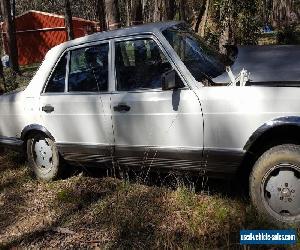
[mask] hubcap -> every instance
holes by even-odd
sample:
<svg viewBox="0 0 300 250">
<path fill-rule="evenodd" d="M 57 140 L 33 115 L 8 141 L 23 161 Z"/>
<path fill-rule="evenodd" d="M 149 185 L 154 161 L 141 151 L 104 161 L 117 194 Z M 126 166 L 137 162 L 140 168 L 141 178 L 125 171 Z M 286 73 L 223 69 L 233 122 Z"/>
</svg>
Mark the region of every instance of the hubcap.
<svg viewBox="0 0 300 250">
<path fill-rule="evenodd" d="M 291 219 L 300 215 L 300 168 L 294 165 L 290 164 L 279 164 L 271 169 L 265 176 L 262 183 L 262 188 L 264 200 L 265 205 L 278 215 L 291 218 Z"/>
<path fill-rule="evenodd" d="M 47 172 L 51 170 L 52 166 L 52 162 L 53 156 L 52 149 L 48 142 L 45 140 L 40 140 L 35 142 L 34 146 L 33 150 L 34 148 L 35 161 L 36 165 L 43 171 Z"/>
</svg>

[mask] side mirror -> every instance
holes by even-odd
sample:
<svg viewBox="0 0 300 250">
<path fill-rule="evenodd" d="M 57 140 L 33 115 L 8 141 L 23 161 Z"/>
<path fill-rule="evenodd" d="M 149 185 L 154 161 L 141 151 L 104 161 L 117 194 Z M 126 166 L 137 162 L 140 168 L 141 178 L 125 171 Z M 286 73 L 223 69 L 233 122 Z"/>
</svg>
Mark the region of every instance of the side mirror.
<svg viewBox="0 0 300 250">
<path fill-rule="evenodd" d="M 184 86 L 176 71 L 173 68 L 172 70 L 165 72 L 162 76 L 162 90 L 171 90 L 180 88 Z"/>
</svg>

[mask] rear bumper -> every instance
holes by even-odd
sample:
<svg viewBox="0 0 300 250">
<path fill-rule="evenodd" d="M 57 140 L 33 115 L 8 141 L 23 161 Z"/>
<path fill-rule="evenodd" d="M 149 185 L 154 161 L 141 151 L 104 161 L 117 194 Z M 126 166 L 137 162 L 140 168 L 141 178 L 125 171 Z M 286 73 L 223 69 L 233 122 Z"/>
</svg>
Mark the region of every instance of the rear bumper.
<svg viewBox="0 0 300 250">
<path fill-rule="evenodd" d="M 9 137 L 0 137 L 0 147 L 7 148 L 17 151 L 23 151 L 23 148 L 24 142 L 20 139 Z"/>
</svg>

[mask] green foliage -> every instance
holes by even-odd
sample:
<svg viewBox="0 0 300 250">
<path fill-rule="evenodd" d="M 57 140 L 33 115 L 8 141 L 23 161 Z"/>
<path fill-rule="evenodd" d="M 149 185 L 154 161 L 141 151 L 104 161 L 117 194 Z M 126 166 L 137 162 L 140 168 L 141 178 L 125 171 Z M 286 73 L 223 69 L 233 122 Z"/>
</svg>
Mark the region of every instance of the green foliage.
<svg viewBox="0 0 300 250">
<path fill-rule="evenodd" d="M 277 34 L 277 42 L 280 44 L 299 44 L 299 36 L 297 35 L 296 28 L 294 25 L 290 25 L 290 26 L 283 28 L 285 29 L 280 29 Z"/>
<path fill-rule="evenodd" d="M 39 65 L 40 64 L 31 64 L 33 65 L 29 65 L 21 67 L 21 75 L 18 75 L 12 71 L 13 70 L 9 68 L 5 68 L 4 71 L 6 87 L 6 92 L 15 91 L 13 90 L 23 89 L 27 86 L 34 75 Z M 4 86 L 3 79 L 1 77 L 0 80 L 0 86 L 4 87 L 0 87 L 0 89 L 5 87 Z"/>
<path fill-rule="evenodd" d="M 236 18 L 237 16 L 235 23 L 237 24 L 236 33 L 236 39 L 238 44 L 257 44 L 260 33 L 259 26 L 260 28 L 261 24 L 256 15 L 258 10 L 257 8 L 258 4 L 256 3 L 259 1 L 245 1 L 241 0 L 236 2 L 235 1 L 237 10 L 236 13 Z"/>
<path fill-rule="evenodd" d="M 239 0 L 235 1 L 231 0 L 215 0 L 213 8 L 215 20 L 219 29 L 219 35 L 224 30 L 226 25 L 229 25 L 230 30 L 231 30 L 234 42 L 238 44 L 257 44 L 260 33 L 259 27 L 261 26 L 261 22 L 257 16 L 258 8 L 258 0 L 252 1 L 247 1 Z"/>
<path fill-rule="evenodd" d="M 5 77 L 6 89 L 7 87 L 6 91 L 9 92 L 14 90 L 18 88 L 17 77 L 16 73 L 14 73 L 12 69 L 8 68 L 10 69 L 5 70 Z"/>
</svg>

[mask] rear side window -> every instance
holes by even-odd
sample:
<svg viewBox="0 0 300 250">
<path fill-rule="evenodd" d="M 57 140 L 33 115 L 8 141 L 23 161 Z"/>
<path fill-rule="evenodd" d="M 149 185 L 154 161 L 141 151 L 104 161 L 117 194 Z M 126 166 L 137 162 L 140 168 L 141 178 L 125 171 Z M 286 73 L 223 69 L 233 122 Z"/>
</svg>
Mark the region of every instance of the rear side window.
<svg viewBox="0 0 300 250">
<path fill-rule="evenodd" d="M 66 72 L 67 58 L 67 54 L 61 58 L 52 74 L 50 79 L 45 90 L 46 93 L 57 93 L 64 92 L 65 90 L 65 82 Z"/>
<path fill-rule="evenodd" d="M 100 45 L 94 46 L 86 48 L 83 48 L 71 51 L 69 75 L 68 80 L 68 91 L 73 92 L 89 92 L 108 91 L 108 62 L 109 44 L 102 44 Z"/>
</svg>

